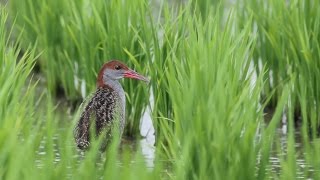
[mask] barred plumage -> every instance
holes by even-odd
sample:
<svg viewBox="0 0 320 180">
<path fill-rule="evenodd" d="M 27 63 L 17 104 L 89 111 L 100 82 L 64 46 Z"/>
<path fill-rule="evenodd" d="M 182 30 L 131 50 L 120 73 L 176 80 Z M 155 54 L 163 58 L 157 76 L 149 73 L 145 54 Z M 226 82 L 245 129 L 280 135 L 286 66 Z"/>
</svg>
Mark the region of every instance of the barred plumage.
<svg viewBox="0 0 320 180">
<path fill-rule="evenodd" d="M 124 117 L 124 108 L 123 110 L 124 105 L 120 100 L 119 94 L 118 94 L 112 89 L 108 87 L 103 87 L 105 88 L 99 87 L 91 99 L 87 104 L 84 109 L 80 117 L 79 123 L 77 125 L 75 129 L 75 137 L 77 145 L 80 149 L 84 149 L 88 147 L 90 143 L 90 124 L 94 124 L 91 122 L 94 122 L 96 135 L 100 135 L 104 131 L 106 131 L 108 137 L 112 137 L 112 128 L 118 128 L 120 134 L 122 134 L 124 127 L 125 120 Z"/>
<path fill-rule="evenodd" d="M 96 91 L 87 103 L 84 104 L 84 108 L 78 123 L 75 128 L 74 133 L 75 140 L 77 145 L 80 149 L 86 149 L 90 144 L 90 134 L 91 136 L 90 130 L 93 129 L 95 130 L 95 136 L 99 136 L 102 132 L 106 132 L 106 142 L 104 143 L 102 148 L 104 149 L 108 142 L 114 134 L 122 135 L 124 129 L 125 121 L 125 94 L 123 89 L 121 85 L 118 80 L 124 77 L 142 80 L 148 82 L 149 80 L 130 69 L 125 65 L 118 61 L 114 60 L 104 64 L 100 71 L 98 75 L 97 82 L 97 89 Z"/>
</svg>

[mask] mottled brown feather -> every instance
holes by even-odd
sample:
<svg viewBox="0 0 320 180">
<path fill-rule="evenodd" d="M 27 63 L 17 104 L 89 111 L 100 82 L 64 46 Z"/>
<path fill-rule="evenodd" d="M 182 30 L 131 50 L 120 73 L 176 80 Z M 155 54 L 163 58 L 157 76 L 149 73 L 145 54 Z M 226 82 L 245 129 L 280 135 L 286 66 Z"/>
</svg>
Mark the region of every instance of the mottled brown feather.
<svg viewBox="0 0 320 180">
<path fill-rule="evenodd" d="M 90 144 L 90 127 L 94 122 L 95 126 L 96 136 L 100 135 L 102 132 L 106 131 L 108 138 L 105 140 L 110 140 L 112 136 L 113 132 L 112 133 L 113 128 L 118 128 L 121 135 L 124 127 L 124 116 L 123 111 L 119 108 L 121 108 L 119 95 L 112 89 L 107 86 L 103 87 L 99 87 L 87 104 L 84 109 L 80 117 L 80 119 L 75 129 L 74 134 L 77 146 L 81 149 L 86 149 Z"/>
</svg>

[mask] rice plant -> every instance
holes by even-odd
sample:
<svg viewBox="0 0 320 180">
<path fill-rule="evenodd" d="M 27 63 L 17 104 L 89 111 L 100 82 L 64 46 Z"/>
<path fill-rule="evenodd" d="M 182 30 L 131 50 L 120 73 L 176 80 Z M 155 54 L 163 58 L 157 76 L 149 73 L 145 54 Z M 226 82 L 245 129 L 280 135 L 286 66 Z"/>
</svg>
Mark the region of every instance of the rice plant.
<svg viewBox="0 0 320 180">
<path fill-rule="evenodd" d="M 243 0 L 227 11 L 225 1 L 188 1 L 176 6 L 165 1 L 160 3 L 157 10 L 151 2 L 143 0 L 135 1 L 67 1 L 21 1 L 12 0 L 7 7 L 14 27 L 7 29 L 6 24 L 8 14 L 1 9 L 0 24 L 0 82 L 2 86 L 0 90 L 0 162 L 0 176 L 4 179 L 180 179 L 291 179 L 300 177 L 320 179 L 319 166 L 320 159 L 318 134 L 319 120 L 319 90 L 317 78 L 319 74 L 319 5 L 317 1 L 263 1 Z M 79 112 L 69 112 L 67 107 L 56 104 L 57 87 L 62 88 L 68 101 L 74 101 L 94 90 L 96 74 L 103 62 L 114 58 L 123 60 L 131 67 L 142 73 L 150 76 L 151 82 L 149 86 L 131 81 L 123 81 L 127 94 L 127 135 L 137 137 L 141 115 L 148 104 L 152 108 L 152 118 L 156 131 L 156 140 L 154 166 L 148 168 L 139 147 L 129 145 L 116 138 L 104 154 L 99 151 L 103 136 L 92 141 L 92 148 L 87 151 L 78 151 L 73 139 L 73 129 L 79 117 Z M 40 66 L 40 75 L 44 75 L 47 85 L 43 87 L 32 81 L 32 70 L 35 64 Z M 289 123 L 284 136 L 277 132 L 284 118 Z M 266 106 L 274 110 L 269 121 L 265 121 Z M 274 168 L 270 160 L 275 155 L 279 160 L 279 165 Z M 149 87 L 154 101 L 149 103 Z M 297 121 L 302 126 L 295 126 Z"/>
<path fill-rule="evenodd" d="M 299 96 L 307 86 L 307 100 L 310 111 L 319 111 L 318 103 L 319 95 L 319 86 L 316 79 L 319 74 L 319 28 L 318 24 L 319 20 L 319 1 L 267 1 L 269 2 L 245 0 L 238 4 L 240 9 L 242 5 L 242 11 L 239 11 L 240 17 L 239 23 L 245 23 L 252 14 L 254 21 L 252 29 L 256 29 L 258 42 L 255 50 L 255 64 L 259 72 L 259 63 L 267 66 L 268 73 L 264 74 L 267 84 L 264 89 L 264 94 L 270 94 L 276 86 L 276 94 L 272 99 L 271 106 L 275 106 L 278 98 L 281 93 L 284 84 L 291 78 L 296 75 L 293 96 L 295 96 L 295 105 L 296 118 L 301 117 L 300 108 L 302 99 Z M 317 122 L 314 126 L 319 126 Z"/>
<path fill-rule="evenodd" d="M 130 67 L 134 67 L 138 71 L 145 74 L 148 61 L 142 52 L 139 44 L 148 40 L 147 1 L 141 0 L 136 2 L 126 1 L 72 1 L 67 2 L 62 0 L 58 1 L 26 1 L 22 2 L 14 0 L 10 2 L 10 9 L 13 17 L 17 16 L 16 26 L 22 31 L 22 43 L 24 48 L 30 43 L 34 44 L 37 42 L 37 51 L 42 53 L 39 61 L 40 69 L 46 76 L 49 91 L 54 94 L 58 93 L 58 89 L 62 89 L 68 99 L 72 101 L 79 99 L 84 98 L 96 88 L 96 75 L 103 63 L 111 59 L 119 59 L 126 62 Z M 126 134 L 130 136 L 136 136 L 139 131 L 139 120 L 143 112 L 148 99 L 147 91 L 148 87 L 133 81 L 131 82 L 124 81 L 124 87 L 130 98 L 127 102 L 127 117 L 128 121 Z"/>
<path fill-rule="evenodd" d="M 254 38 L 249 35 L 250 31 L 249 24 L 241 31 L 234 26 L 235 16 L 231 13 L 225 27 L 221 27 L 219 14 L 209 15 L 203 24 L 201 17 L 191 11 L 186 11 L 185 17 L 193 17 L 184 24 L 185 33 L 179 42 L 178 52 L 168 59 L 168 69 L 167 73 L 168 83 L 168 91 L 172 100 L 174 127 L 173 131 L 174 159 L 178 159 L 175 167 L 178 175 L 178 179 L 206 179 L 210 177 L 217 179 L 225 178 L 230 179 L 242 178 L 249 179 L 254 179 L 255 175 L 256 163 L 260 142 L 256 141 L 256 135 L 259 124 L 262 120 L 262 110 L 259 106 L 259 96 L 262 80 L 259 75 L 253 90 L 250 86 L 250 78 L 252 74 L 248 71 Z"/>
<path fill-rule="evenodd" d="M 301 131 L 304 147 L 302 151 L 307 151 L 301 156 L 314 168 L 318 170 L 317 159 L 310 158 L 315 156 L 316 151 L 319 128 L 319 84 L 317 78 L 319 74 L 319 1 L 257 1 L 245 0 L 238 3 L 239 13 L 239 24 L 244 24 L 251 17 L 253 17 L 252 29 L 257 33 L 257 45 L 254 51 L 254 58 L 256 70 L 260 71 L 259 65 L 266 67 L 267 73 L 263 75 L 266 82 L 262 95 L 267 95 L 276 94 L 271 96 L 271 103 L 268 105 L 273 108 L 279 103 L 280 96 L 283 92 L 285 87 L 290 87 L 290 96 L 284 111 L 287 112 L 289 127 L 289 133 L 288 142 L 293 146 L 294 141 L 292 137 L 294 132 Z M 287 147 L 288 152 L 288 156 L 283 159 L 283 178 L 291 178 L 297 176 L 297 163 L 295 157 L 297 153 L 294 147 Z M 312 173 L 305 171 L 306 177 L 319 176 Z"/>
<path fill-rule="evenodd" d="M 5 24 L 8 16 L 4 10 L 0 8 L 0 54 L 1 58 L 0 81 L 2 84 L 0 100 L 1 108 L 0 114 L 1 120 L 0 146 L 1 156 L 0 155 L 1 166 L 0 175 L 2 179 L 39 179 L 74 178 L 78 179 L 99 178 L 121 178 L 130 179 L 146 179 L 155 178 L 156 171 L 145 171 L 145 166 L 141 156 L 130 153 L 129 157 L 127 150 L 123 151 L 123 156 L 119 159 L 118 146 L 114 145 L 109 147 L 107 155 L 99 153 L 99 141 L 93 143 L 93 148 L 83 156 L 77 150 L 74 144 L 72 132 L 74 125 L 77 115 L 72 118 L 68 117 L 65 112 L 53 105 L 52 96 L 45 91 L 42 94 L 42 98 L 37 93 L 35 88 L 36 86 L 32 80 L 30 75 L 37 57 L 35 54 L 35 48 L 24 51 L 24 55 L 18 59 L 20 48 L 17 43 L 11 43 L 9 39 L 12 29 L 7 30 Z M 139 171 L 139 176 L 133 176 L 133 173 Z M 138 161 L 132 165 L 132 160 Z"/>
</svg>

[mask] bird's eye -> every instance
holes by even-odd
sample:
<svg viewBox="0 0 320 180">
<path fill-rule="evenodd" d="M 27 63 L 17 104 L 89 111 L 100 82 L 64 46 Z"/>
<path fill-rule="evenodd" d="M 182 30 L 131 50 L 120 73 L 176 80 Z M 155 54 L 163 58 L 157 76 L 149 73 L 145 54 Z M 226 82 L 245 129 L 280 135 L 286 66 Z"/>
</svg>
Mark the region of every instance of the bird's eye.
<svg viewBox="0 0 320 180">
<path fill-rule="evenodd" d="M 122 68 L 118 65 L 115 65 L 114 69 L 115 67 L 115 70 L 120 70 Z"/>
</svg>

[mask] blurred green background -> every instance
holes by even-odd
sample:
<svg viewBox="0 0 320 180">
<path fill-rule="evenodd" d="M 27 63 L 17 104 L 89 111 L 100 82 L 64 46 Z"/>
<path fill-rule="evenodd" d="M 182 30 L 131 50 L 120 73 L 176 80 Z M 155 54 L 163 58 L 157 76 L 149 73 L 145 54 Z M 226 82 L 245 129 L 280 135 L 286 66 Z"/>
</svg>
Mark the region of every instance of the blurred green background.
<svg viewBox="0 0 320 180">
<path fill-rule="evenodd" d="M 320 32 L 320 2 L 316 0 L 290 0 L 286 1 L 272 0 L 234 0 L 163 1 L 149 0 L 93 0 L 11 0 L 1 2 L 0 11 L 0 179 L 271 179 L 293 179 L 297 178 L 320 179 L 320 143 L 319 139 L 320 123 Z M 119 59 L 135 70 L 149 77 L 151 81 L 150 85 L 128 80 L 121 81 L 126 92 L 127 103 L 125 135 L 119 146 L 112 144 L 105 153 L 98 152 L 101 139 L 93 143 L 93 148 L 85 152 L 77 150 L 73 138 L 73 128 L 79 117 L 79 104 L 96 88 L 96 76 L 102 64 L 111 59 Z M 156 134 L 148 133 L 156 142 L 144 144 L 148 138 L 141 131 L 147 131 L 140 123 L 145 118 L 152 122 Z"/>
</svg>

